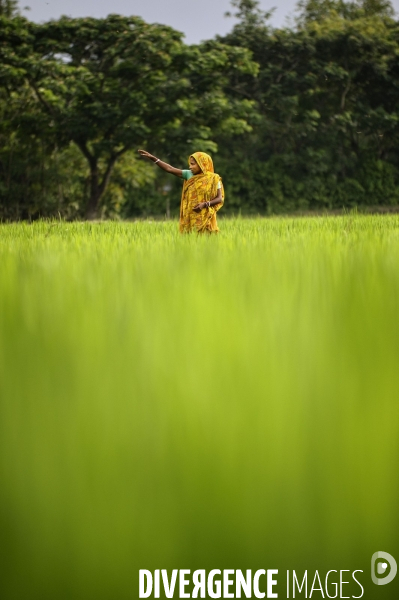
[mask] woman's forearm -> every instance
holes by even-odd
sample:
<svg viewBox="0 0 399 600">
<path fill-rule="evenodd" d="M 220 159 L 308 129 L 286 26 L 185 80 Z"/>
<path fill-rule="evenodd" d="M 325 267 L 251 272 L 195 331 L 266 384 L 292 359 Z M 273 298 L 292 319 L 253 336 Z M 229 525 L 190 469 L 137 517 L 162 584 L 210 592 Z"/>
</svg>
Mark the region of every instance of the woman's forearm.
<svg viewBox="0 0 399 600">
<path fill-rule="evenodd" d="M 172 174 L 179 177 L 182 177 L 182 170 L 174 167 L 165 162 L 158 159 L 157 159 L 153 162 L 157 164 L 157 166 L 168 173 Z"/>
<path fill-rule="evenodd" d="M 174 167 L 163 161 L 154 157 L 154 161 L 153 161 L 158 167 L 167 172 L 172 172 L 174 168 Z"/>
<path fill-rule="evenodd" d="M 163 170 L 179 177 L 182 177 L 182 171 L 181 169 L 177 169 L 165 162 L 160 160 L 160 159 L 155 156 L 144 150 L 139 149 L 138 151 L 140 155 L 150 160 L 159 167 Z"/>
<path fill-rule="evenodd" d="M 221 188 L 218 188 L 217 192 L 217 196 L 212 200 L 209 203 L 210 206 L 214 206 L 222 203 L 223 201 Z"/>
<path fill-rule="evenodd" d="M 223 201 L 221 190 L 219 188 L 218 193 L 218 195 L 213 200 L 200 203 L 196 205 L 193 209 L 195 212 L 199 212 L 204 209 L 215 206 L 222 203 Z"/>
</svg>

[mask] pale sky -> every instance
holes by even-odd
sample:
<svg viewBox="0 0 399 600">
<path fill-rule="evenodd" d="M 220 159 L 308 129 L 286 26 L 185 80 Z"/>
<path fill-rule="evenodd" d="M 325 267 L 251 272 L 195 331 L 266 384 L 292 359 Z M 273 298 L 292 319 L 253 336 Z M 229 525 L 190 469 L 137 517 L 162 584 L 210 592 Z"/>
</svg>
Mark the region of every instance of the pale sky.
<svg viewBox="0 0 399 600">
<path fill-rule="evenodd" d="M 224 18 L 224 13 L 232 8 L 229 0 L 81 0 L 19 0 L 19 4 L 22 11 L 29 19 L 38 22 L 45 21 L 65 15 L 73 17 L 83 17 L 90 16 L 100 18 L 112 13 L 128 16 L 135 15 L 139 16 L 149 23 L 160 23 L 169 25 L 185 34 L 187 43 L 197 43 L 202 40 L 212 38 L 217 34 L 225 34 L 232 28 L 233 19 Z M 260 6 L 264 11 L 276 7 L 271 23 L 276 27 L 286 25 L 288 16 L 293 15 L 297 0 L 260 0 Z M 393 0 L 392 5 L 399 14 L 399 0 Z M 22 10 L 25 6 L 29 6 L 31 10 L 27 11 Z"/>
</svg>

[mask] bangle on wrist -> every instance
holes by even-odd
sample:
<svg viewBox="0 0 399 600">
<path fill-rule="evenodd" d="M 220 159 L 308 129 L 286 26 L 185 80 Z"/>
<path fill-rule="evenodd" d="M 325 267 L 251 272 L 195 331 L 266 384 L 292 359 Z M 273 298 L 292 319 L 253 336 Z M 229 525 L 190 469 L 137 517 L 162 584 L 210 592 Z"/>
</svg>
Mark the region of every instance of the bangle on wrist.
<svg viewBox="0 0 399 600">
<path fill-rule="evenodd" d="M 155 162 L 154 160 L 154 164 L 156 164 L 160 161 L 159 157 Z"/>
</svg>

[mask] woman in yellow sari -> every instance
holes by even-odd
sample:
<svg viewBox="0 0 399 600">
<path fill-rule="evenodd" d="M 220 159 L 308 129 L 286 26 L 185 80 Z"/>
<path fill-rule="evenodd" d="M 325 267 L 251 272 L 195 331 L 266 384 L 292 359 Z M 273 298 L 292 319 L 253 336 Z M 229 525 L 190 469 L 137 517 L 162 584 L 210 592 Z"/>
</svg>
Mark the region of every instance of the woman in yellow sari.
<svg viewBox="0 0 399 600">
<path fill-rule="evenodd" d="M 221 178 L 214 170 L 212 158 L 208 154 L 201 152 L 196 152 L 189 157 L 189 170 L 183 170 L 175 168 L 143 150 L 138 150 L 141 156 L 149 158 L 162 169 L 167 172 L 184 179 L 181 202 L 179 228 L 181 233 L 195 231 L 199 233 L 215 233 L 219 231 L 217 224 L 216 213 L 224 203 L 224 190 Z"/>
</svg>

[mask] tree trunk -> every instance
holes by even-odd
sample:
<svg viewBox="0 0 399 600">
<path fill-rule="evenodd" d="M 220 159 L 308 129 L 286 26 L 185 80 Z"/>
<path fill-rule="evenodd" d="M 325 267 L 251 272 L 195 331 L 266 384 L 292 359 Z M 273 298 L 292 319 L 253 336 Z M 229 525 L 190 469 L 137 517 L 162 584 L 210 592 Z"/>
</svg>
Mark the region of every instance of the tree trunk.
<svg viewBox="0 0 399 600">
<path fill-rule="evenodd" d="M 108 162 L 105 170 L 102 175 L 99 170 L 98 162 L 98 158 L 91 153 L 88 148 L 86 142 L 78 140 L 74 140 L 76 144 L 86 158 L 88 162 L 90 170 L 90 195 L 85 214 L 87 220 L 92 220 L 98 218 L 101 200 L 108 185 L 116 161 L 122 154 L 128 150 L 127 146 L 118 152 L 109 156 Z"/>
<path fill-rule="evenodd" d="M 102 177 L 101 184 L 100 181 L 100 173 L 98 167 L 98 163 L 97 159 L 93 158 L 89 161 L 90 169 L 90 195 L 86 210 L 86 219 L 93 220 L 99 217 L 99 213 L 100 203 L 108 184 L 117 157 L 113 156 L 109 160 L 107 167 Z"/>
<path fill-rule="evenodd" d="M 90 195 L 88 203 L 86 209 L 86 219 L 91 220 L 96 219 L 98 215 L 98 210 L 101 197 L 100 191 L 98 166 L 97 161 L 93 161 L 90 165 Z"/>
</svg>

